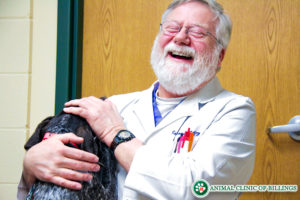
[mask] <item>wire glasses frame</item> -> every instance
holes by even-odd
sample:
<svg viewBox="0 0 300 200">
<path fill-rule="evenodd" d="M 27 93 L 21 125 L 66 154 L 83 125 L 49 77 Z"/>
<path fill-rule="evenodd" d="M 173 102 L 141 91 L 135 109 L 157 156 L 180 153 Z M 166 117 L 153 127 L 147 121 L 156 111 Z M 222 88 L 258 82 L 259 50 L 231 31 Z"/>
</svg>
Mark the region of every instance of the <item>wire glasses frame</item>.
<svg viewBox="0 0 300 200">
<path fill-rule="evenodd" d="M 220 45 L 223 46 L 221 42 L 210 32 L 208 31 L 204 28 L 198 25 L 194 25 L 190 26 L 186 26 L 186 34 L 196 40 L 203 40 L 205 37 L 210 36 Z M 164 33 L 169 35 L 174 36 L 180 32 L 183 27 L 184 26 L 180 26 L 177 22 L 171 21 L 167 21 L 165 22 L 160 24 L 161 29 Z"/>
</svg>

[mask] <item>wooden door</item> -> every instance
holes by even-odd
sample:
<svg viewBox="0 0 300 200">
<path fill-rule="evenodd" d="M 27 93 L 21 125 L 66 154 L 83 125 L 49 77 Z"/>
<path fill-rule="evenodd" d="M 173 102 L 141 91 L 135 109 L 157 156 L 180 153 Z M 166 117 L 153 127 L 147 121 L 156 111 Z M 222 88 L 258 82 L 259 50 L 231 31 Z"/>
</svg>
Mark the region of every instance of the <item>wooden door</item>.
<svg viewBox="0 0 300 200">
<path fill-rule="evenodd" d="M 224 87 L 244 95 L 251 97 L 255 104 L 257 112 L 257 150 L 255 168 L 249 184 L 296 184 L 300 187 L 300 143 L 294 141 L 286 134 L 267 135 L 267 130 L 269 127 L 288 123 L 291 118 L 296 115 L 300 115 L 300 40 L 299 36 L 300 20 L 300 0 L 245 0 L 241 1 L 231 0 L 220 0 L 228 12 L 231 16 L 234 23 L 232 39 L 227 52 L 226 58 L 219 76 Z M 245 193 L 240 199 L 258 199 L 273 200 L 300 199 L 300 192 L 296 193 L 266 193 Z"/>
<path fill-rule="evenodd" d="M 83 52 L 83 69 L 82 96 L 87 96 L 91 95 L 100 96 L 104 95 L 106 96 L 140 90 L 147 88 L 155 81 L 155 76 L 150 65 L 150 55 L 152 46 L 155 36 L 159 30 L 161 14 L 170 1 L 164 0 L 137 0 L 133 1 L 127 0 L 84 0 L 84 19 Z"/>
<path fill-rule="evenodd" d="M 267 135 L 267 129 L 272 126 L 286 124 L 294 115 L 300 115 L 300 39 L 299 34 L 300 20 L 300 0 L 219 0 L 232 18 L 234 24 L 232 38 L 219 74 L 218 75 L 224 87 L 234 92 L 251 97 L 255 104 L 257 112 L 257 154 L 254 172 L 248 184 L 262 185 L 279 184 L 296 184 L 300 187 L 300 143 L 293 140 L 286 134 Z M 85 0 L 84 9 L 83 77 L 82 86 L 82 95 L 106 96 L 140 90 L 148 88 L 155 79 L 150 64 L 150 52 L 156 34 L 159 30 L 160 16 L 171 0 L 153 0 L 149 1 L 143 0 Z M 241 200 L 260 199 L 273 200 L 300 199 L 300 192 L 294 193 L 246 193 L 241 196 Z"/>
</svg>

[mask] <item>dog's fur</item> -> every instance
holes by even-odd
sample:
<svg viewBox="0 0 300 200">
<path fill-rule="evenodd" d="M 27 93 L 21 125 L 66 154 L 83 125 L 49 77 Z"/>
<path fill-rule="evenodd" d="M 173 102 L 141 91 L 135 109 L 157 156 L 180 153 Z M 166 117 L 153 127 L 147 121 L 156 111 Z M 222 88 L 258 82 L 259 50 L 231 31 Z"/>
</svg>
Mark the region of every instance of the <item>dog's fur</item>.
<svg viewBox="0 0 300 200">
<path fill-rule="evenodd" d="M 116 163 L 116 160 L 111 150 L 103 143 L 99 141 L 97 137 L 84 118 L 62 112 L 55 116 L 47 118 L 40 123 L 37 128 L 24 147 L 27 150 L 37 143 L 41 142 L 46 132 L 61 134 L 72 132 L 79 136 L 84 138 L 84 142 L 82 144 L 78 144 L 79 149 L 85 150 L 98 156 L 99 158 L 99 162 L 103 164 L 99 172 L 88 172 L 93 175 L 93 179 L 88 182 L 82 182 L 82 190 L 72 190 L 49 183 L 38 180 L 36 182 L 32 187 L 26 199 L 36 199 L 41 200 L 48 199 L 53 199 L 57 200 L 62 199 L 82 200 L 93 199 L 110 200 L 117 199 Z M 69 146 L 75 146 L 71 144 L 66 144 Z"/>
</svg>

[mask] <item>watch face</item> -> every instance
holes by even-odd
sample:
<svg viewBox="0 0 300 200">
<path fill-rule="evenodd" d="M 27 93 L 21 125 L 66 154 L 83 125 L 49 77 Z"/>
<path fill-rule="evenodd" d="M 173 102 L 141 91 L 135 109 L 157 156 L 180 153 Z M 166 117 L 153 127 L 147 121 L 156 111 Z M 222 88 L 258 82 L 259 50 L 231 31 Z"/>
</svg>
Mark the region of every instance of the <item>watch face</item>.
<svg viewBox="0 0 300 200">
<path fill-rule="evenodd" d="M 126 131 L 122 131 L 119 135 L 120 138 L 125 138 L 123 139 L 130 137 L 130 133 Z"/>
<path fill-rule="evenodd" d="M 120 130 L 114 138 L 113 140 L 110 149 L 111 147 L 112 151 L 115 151 L 116 147 L 120 144 L 124 142 L 130 141 L 132 139 L 136 137 L 129 131 L 127 130 Z"/>
</svg>

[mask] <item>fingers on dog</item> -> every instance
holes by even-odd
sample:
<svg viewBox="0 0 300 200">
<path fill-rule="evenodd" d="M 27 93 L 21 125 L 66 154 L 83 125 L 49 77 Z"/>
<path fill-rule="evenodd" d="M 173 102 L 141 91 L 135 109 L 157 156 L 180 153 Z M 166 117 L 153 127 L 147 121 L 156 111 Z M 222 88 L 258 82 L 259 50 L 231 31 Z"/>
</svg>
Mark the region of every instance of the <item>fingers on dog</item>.
<svg viewBox="0 0 300 200">
<path fill-rule="evenodd" d="M 79 103 L 81 99 L 74 99 L 72 100 L 71 100 L 67 102 L 64 104 L 66 107 L 73 106 L 78 106 Z"/>
<path fill-rule="evenodd" d="M 59 172 L 58 176 L 64 178 L 68 180 L 75 181 L 89 181 L 94 177 L 91 174 L 83 172 L 80 172 L 73 170 L 62 168 L 59 171 Z"/>
<path fill-rule="evenodd" d="M 94 154 L 78 149 L 72 147 L 64 146 L 60 147 L 62 148 L 57 148 L 60 153 L 71 160 L 83 161 L 87 162 L 92 165 L 93 170 L 90 171 L 97 171 L 97 164 L 94 164 L 98 162 L 99 158 Z M 77 144 L 82 143 L 84 139 L 81 137 L 79 137 L 72 133 L 66 133 L 68 134 L 57 135 L 57 137 L 61 142 L 65 144 L 70 143 L 75 143 Z M 90 164 L 89 167 L 91 167 Z M 73 164 L 75 163 L 70 163 Z"/>
<path fill-rule="evenodd" d="M 88 113 L 87 109 L 85 109 L 81 107 L 65 107 L 63 110 L 64 112 L 72 114 L 78 115 L 84 118 L 86 117 Z"/>
<path fill-rule="evenodd" d="M 66 163 L 70 165 L 76 165 L 79 163 L 74 163 L 75 161 L 79 162 L 83 165 L 84 169 L 80 168 L 81 169 L 75 168 L 76 169 L 81 170 L 98 171 L 96 167 L 100 165 L 95 164 L 98 162 L 99 158 L 94 154 L 81 150 L 70 147 L 68 147 L 64 149 L 62 153 L 65 157 L 69 158 L 70 160 L 67 160 Z M 74 162 L 69 164 L 70 161 L 72 161 Z"/>
<path fill-rule="evenodd" d="M 93 96 L 89 96 L 91 97 L 84 97 L 80 99 L 76 99 L 72 100 L 69 101 L 64 104 L 67 107 L 71 107 L 69 106 L 75 107 L 73 106 L 77 107 L 77 106 L 85 108 L 89 105 L 101 102 L 103 102 L 103 100 L 95 97 Z"/>
<path fill-rule="evenodd" d="M 59 134 L 57 135 L 58 139 L 62 141 L 65 144 L 70 143 L 74 143 L 78 144 L 82 143 L 84 139 L 83 138 L 78 136 L 73 133 L 68 133 L 64 134 Z"/>
<path fill-rule="evenodd" d="M 70 189 L 79 190 L 82 188 L 82 185 L 79 183 L 75 181 L 68 180 L 58 176 L 54 176 L 51 181 L 53 183 L 60 186 L 65 187 Z"/>
</svg>

